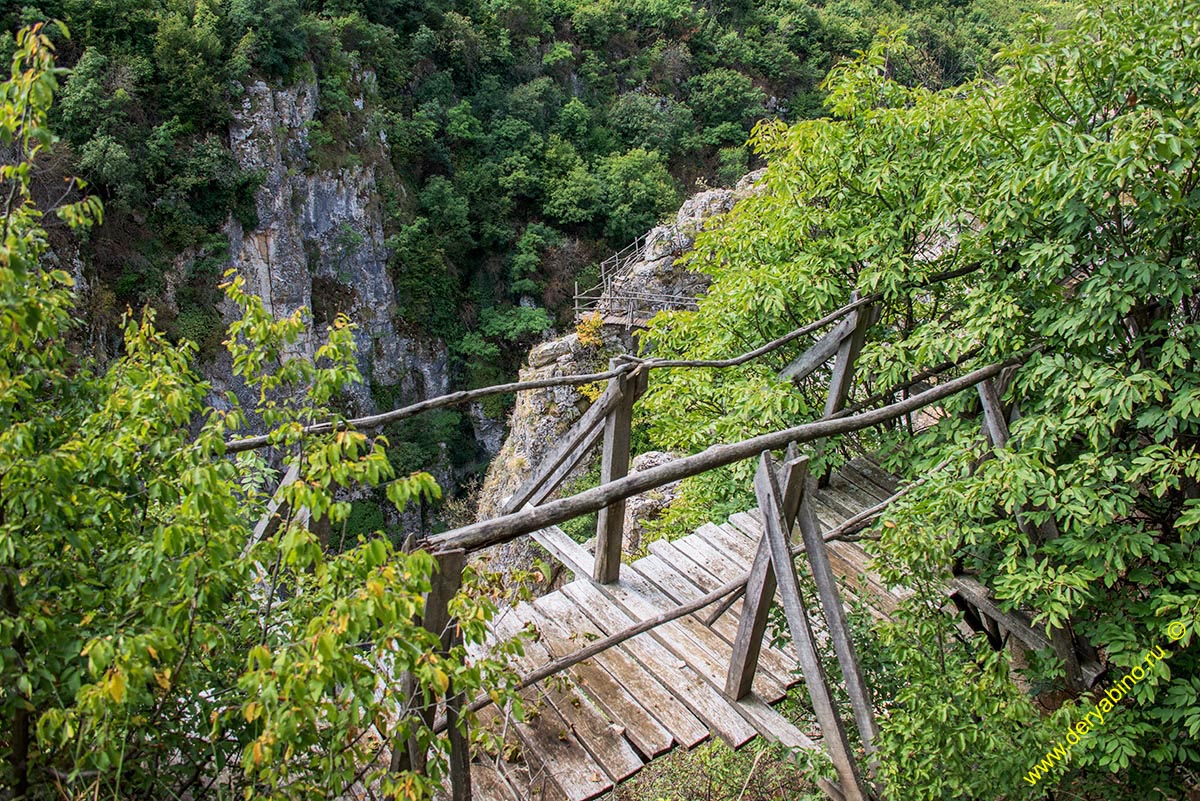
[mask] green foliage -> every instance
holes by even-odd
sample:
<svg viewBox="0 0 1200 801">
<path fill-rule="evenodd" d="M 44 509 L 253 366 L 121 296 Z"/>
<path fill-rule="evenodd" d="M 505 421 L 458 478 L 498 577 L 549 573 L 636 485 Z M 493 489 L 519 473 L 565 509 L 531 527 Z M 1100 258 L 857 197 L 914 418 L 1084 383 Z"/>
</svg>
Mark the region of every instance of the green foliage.
<svg viewBox="0 0 1200 801">
<path fill-rule="evenodd" d="M 246 416 L 231 395 L 221 411 L 208 403 L 212 388 L 193 372 L 194 344 L 173 345 L 154 329 L 152 313 L 125 319 L 124 353 L 100 372 L 68 348 L 74 300 L 67 273 L 42 267 L 49 243 L 30 189 L 35 166 L 54 139 L 45 122 L 60 72 L 52 67 L 50 39 L 39 26 L 17 35 L 11 79 L 1 86 L 0 142 L 14 154 L 0 169 L 0 182 L 7 197 L 0 255 L 0 599 L 0 681 L 8 690 L 0 701 L 0 784 L 25 799 L 176 798 L 201 786 L 222 797 L 320 799 L 340 797 L 360 777 L 394 798 L 427 798 L 445 770 L 446 740 L 417 719 L 398 677 L 407 671 L 426 700 L 486 688 L 505 694 L 513 679 L 497 662 L 468 660 L 464 645 L 438 657 L 438 637 L 416 625 L 435 565 L 428 553 L 399 553 L 383 538 L 361 538 L 340 554 L 328 554 L 295 513 L 281 513 L 277 529 L 256 539 L 253 526 L 270 511 L 263 458 L 225 458 L 225 442 L 243 426 Z M 329 406 L 357 376 L 352 327 L 339 317 L 312 361 L 296 355 L 298 338 L 307 331 L 303 311 L 278 321 L 233 277 L 225 289 L 242 316 L 228 331 L 234 375 L 260 396 L 254 412 L 266 425 L 276 456 L 299 467 L 299 479 L 278 490 L 284 507 L 345 524 L 353 509 L 335 494 L 353 485 L 376 486 L 398 508 L 418 497 L 437 497 L 441 492 L 428 473 L 397 477 L 389 461 L 386 440 L 347 430 L 325 435 L 304 434 L 304 425 L 337 416 Z M 435 756 L 422 774 L 376 768 L 380 748 L 410 736 Z M 451 603 L 467 645 L 481 642 L 494 605 L 465 593 Z M 100 222 L 101 204 L 90 198 L 52 209 L 68 226 L 81 230 Z"/>
<path fill-rule="evenodd" d="M 915 478 L 945 461 L 944 472 L 913 493 L 879 530 L 879 565 L 888 580 L 915 588 L 914 607 L 886 637 L 905 685 L 886 700 L 880 761 L 891 789 L 913 799 L 1028 797 L 1022 778 L 1068 718 L 1091 706 L 1085 697 L 1046 719 L 1010 683 L 1007 665 L 976 642 L 957 642 L 938 611 L 945 601 L 936 581 L 956 566 L 976 573 L 1006 605 L 1026 609 L 1042 627 L 1066 625 L 1099 647 L 1117 677 L 1167 637 L 1166 625 L 1181 618 L 1191 628 L 1200 596 L 1200 561 L 1196 550 L 1200 379 L 1197 320 L 1197 104 L 1187 89 L 1199 71 L 1195 0 L 1173 0 L 1150 9 L 1130 4 L 1090 7 L 1065 31 L 1041 21 L 997 57 L 995 82 L 979 80 L 946 92 L 910 40 L 893 34 L 833 71 L 824 87 L 834 119 L 758 126 L 753 146 L 770 163 L 761 194 L 741 203 L 721 226 L 702 234 L 690 264 L 715 279 L 697 313 L 660 314 L 646 338 L 656 356 L 721 359 L 755 347 L 843 305 L 853 290 L 883 295 L 858 368 L 872 386 L 856 388 L 852 402 L 944 362 L 963 361 L 949 375 L 1037 347 L 1008 385 L 1003 401 L 1012 411 L 1011 442 L 991 459 L 973 392 L 943 403 L 944 414 L 915 438 L 905 427 L 862 434 L 859 445 L 891 453 L 890 467 Z M 1139 683 L 1130 701 L 1046 788 L 1064 794 L 1144 799 L 1150 787 L 1179 787 L 1200 768 L 1193 742 L 1195 653 L 1185 647 L 1153 681 Z M 819 372 L 797 386 L 776 377 L 813 339 L 768 359 L 718 372 L 683 371 L 657 378 L 640 406 L 653 447 L 685 452 L 819 416 L 828 375 Z M 1061 688 L 1062 666 L 1037 657 L 1026 679 L 1035 686 Z M 690 484 L 682 509 L 699 508 L 718 495 L 721 478 Z M 1016 526 L 1018 511 L 1032 526 L 1052 522 L 1059 536 L 1043 539 Z M 929 276 L 960 267 L 973 272 L 929 287 L 920 286 Z M 835 446 L 823 458 L 833 464 L 844 457 Z"/>
</svg>

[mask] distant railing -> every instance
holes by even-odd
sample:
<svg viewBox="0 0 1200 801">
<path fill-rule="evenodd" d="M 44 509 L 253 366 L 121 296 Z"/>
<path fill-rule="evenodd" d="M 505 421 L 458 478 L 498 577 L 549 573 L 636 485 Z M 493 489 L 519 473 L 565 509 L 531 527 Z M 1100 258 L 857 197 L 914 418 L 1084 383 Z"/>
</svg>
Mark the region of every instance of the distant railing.
<svg viewBox="0 0 1200 801">
<path fill-rule="evenodd" d="M 634 266 L 645 260 L 646 251 L 653 247 L 658 254 L 677 257 L 687 250 L 691 241 L 676 225 L 663 228 L 657 228 L 633 241 L 620 251 L 610 256 L 600 263 L 600 282 L 592 287 L 581 290 L 576 282 L 574 298 L 576 322 L 586 316 L 598 313 L 609 322 L 623 322 L 628 326 L 642 324 L 656 313 L 663 310 L 686 309 L 695 310 L 696 298 L 681 291 L 676 293 L 654 293 L 628 287 Z"/>
</svg>

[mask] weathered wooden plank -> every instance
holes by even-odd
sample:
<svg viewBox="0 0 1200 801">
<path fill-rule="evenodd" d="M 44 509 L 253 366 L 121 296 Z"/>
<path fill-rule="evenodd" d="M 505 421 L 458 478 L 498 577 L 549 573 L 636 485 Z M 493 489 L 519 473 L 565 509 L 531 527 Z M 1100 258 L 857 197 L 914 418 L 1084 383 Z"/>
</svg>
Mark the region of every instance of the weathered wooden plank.
<svg viewBox="0 0 1200 801">
<path fill-rule="evenodd" d="M 702 590 L 660 558 L 652 555 L 640 560 L 633 565 L 637 572 L 678 603 L 684 603 L 695 600 L 704 594 Z M 799 680 L 792 673 L 796 666 L 794 662 L 785 659 L 783 655 L 764 647 L 759 667 L 786 688 Z M 730 645 L 734 642 L 738 629 L 737 616 L 721 616 L 709 628 Z"/>
<path fill-rule="evenodd" d="M 835 473 L 831 478 L 829 485 L 821 490 L 823 496 L 829 495 L 836 499 L 841 505 L 853 512 L 847 517 L 852 517 L 861 513 L 878 503 L 873 496 L 860 492 L 843 480 L 840 475 Z"/>
<path fill-rule="evenodd" d="M 823 613 L 843 678 L 843 684 L 849 698 L 864 750 L 869 755 L 875 751 L 874 742 L 878 735 L 870 693 L 863 678 L 856 651 L 846 620 L 845 612 L 834 575 L 830 566 L 825 543 L 815 521 L 810 504 L 801 498 L 798 523 L 805 546 L 805 552 L 817 590 Z M 816 481 L 812 481 L 807 489 L 814 490 Z"/>
<path fill-rule="evenodd" d="M 610 380 L 610 388 L 619 386 L 620 401 L 605 418 L 603 453 L 601 463 L 601 485 L 626 477 L 630 464 L 630 442 L 633 405 L 646 387 L 647 370 L 640 370 L 628 376 L 622 375 Z M 619 577 L 622 553 L 625 500 L 619 499 L 599 510 L 597 526 L 594 577 L 596 581 L 605 584 L 616 581 Z"/>
<path fill-rule="evenodd" d="M 569 726 L 547 700 L 539 705 L 531 699 L 525 702 L 527 712 L 532 710 L 537 714 L 530 720 L 522 722 L 514 719 L 511 725 L 524 746 L 524 754 L 531 755 L 545 767 L 550 778 L 570 801 L 587 801 L 611 789 L 614 785 L 598 764 L 571 733 Z M 539 693 L 527 692 L 528 696 L 545 698 Z"/>
<path fill-rule="evenodd" d="M 855 467 L 853 461 L 846 464 L 837 472 L 836 477 L 855 490 L 852 494 L 865 499 L 870 499 L 870 506 L 884 501 L 891 497 L 884 489 L 861 474 Z"/>
<path fill-rule="evenodd" d="M 703 593 L 709 593 L 724 585 L 723 580 L 706 570 L 674 547 L 673 542 L 657 541 L 651 545 L 651 551 L 676 571 L 684 576 Z M 789 686 L 799 680 L 795 674 L 796 666 L 795 660 L 788 654 L 776 648 L 766 645 L 765 640 L 763 646 L 771 656 L 773 674 Z M 725 611 L 732 621 L 739 622 L 742 614 L 742 600 L 735 600 Z M 736 640 L 736 632 L 734 638 L 725 637 L 732 645 Z M 708 612 L 704 616 L 696 615 L 702 620 L 707 620 Z M 726 629 L 718 629 L 718 633 L 723 633 Z"/>
<path fill-rule="evenodd" d="M 814 639 L 800 592 L 787 538 L 786 523 L 782 515 L 782 494 L 779 490 L 769 452 L 763 452 L 755 479 L 755 490 L 770 552 L 770 559 L 783 600 L 783 605 L 816 715 L 824 735 L 824 744 L 839 775 L 842 792 L 848 801 L 864 801 L 869 796 L 859 772 L 841 720 L 834 706 L 822 666 L 814 647 Z M 802 475 L 797 478 L 802 481 L 806 476 Z"/>
<path fill-rule="evenodd" d="M 738 701 L 737 706 L 757 729 L 763 737 L 791 749 L 802 750 L 817 750 L 820 746 L 789 721 L 755 695 L 749 694 Z"/>
<path fill-rule="evenodd" d="M 646 760 L 670 750 L 674 737 L 630 692 L 624 683 L 607 670 L 600 660 L 586 660 L 573 667 L 570 672 L 581 690 L 612 719 L 625 729 L 624 735 Z M 541 609 L 535 606 L 529 606 L 530 618 L 538 629 L 541 643 L 552 656 L 560 657 L 577 650 L 579 646 L 571 641 L 571 633 L 562 628 Z M 631 687 L 639 684 L 638 678 L 623 673 L 622 677 Z M 630 660 L 632 671 L 641 674 L 645 673 Z"/>
<path fill-rule="evenodd" d="M 579 577 L 591 576 L 594 568 L 594 558 L 583 546 L 573 540 L 560 527 L 554 526 L 532 533 L 531 537 L 556 559 Z"/>
<path fill-rule="evenodd" d="M 597 655 L 594 659 L 632 693 L 639 704 L 670 732 L 675 742 L 689 749 L 710 737 L 709 727 L 623 647 L 616 647 Z M 602 637 L 605 632 L 584 613 L 569 596 L 556 592 L 538 599 L 533 604 L 534 608 L 557 626 L 566 636 L 578 635 L 586 639 Z"/>
<path fill-rule="evenodd" d="M 706 540 L 693 534 L 679 539 L 673 542 L 676 548 L 710 573 L 720 579 L 728 580 L 739 575 L 744 575 L 749 569 L 749 564 L 737 564 L 711 546 Z"/>
<path fill-rule="evenodd" d="M 664 624 L 650 633 L 668 649 L 685 661 L 707 679 L 716 682 L 714 686 L 721 688 L 724 683 L 724 677 L 731 654 L 731 646 L 693 617 L 689 616 Z M 663 609 L 676 606 L 672 600 L 639 575 L 631 573 L 628 577 L 600 589 L 602 597 L 610 598 L 637 619 L 651 617 Z M 787 693 L 783 684 L 765 672 L 760 671 L 755 677 L 754 690 L 771 703 L 778 701 Z"/>
<path fill-rule="evenodd" d="M 647 633 L 634 638 L 625 644 L 624 648 L 714 732 L 735 749 L 756 736 L 756 732 L 729 703 L 705 678 L 664 647 L 659 639 Z M 561 590 L 592 618 L 600 628 L 610 633 L 626 627 L 634 618 L 614 604 L 593 585 L 583 582 L 574 582 Z"/>
<path fill-rule="evenodd" d="M 710 522 L 698 527 L 691 536 L 695 539 L 701 539 L 710 547 L 725 557 L 726 561 L 735 566 L 739 572 L 746 572 L 753 562 L 756 545 L 740 534 L 733 538 L 727 533 L 721 530 L 720 525 Z"/>
<path fill-rule="evenodd" d="M 829 509 L 836 514 L 839 523 L 854 516 L 867 507 L 860 504 L 829 486 L 821 486 L 820 491 L 820 500 Z"/>
<path fill-rule="evenodd" d="M 535 506 L 548 496 L 600 438 L 605 418 L 620 401 L 619 387 L 611 381 L 605 392 L 586 410 L 559 442 L 555 448 L 541 460 L 534 475 L 521 485 L 502 507 L 502 513 L 506 514 L 524 507 L 527 503 Z"/>
<path fill-rule="evenodd" d="M 897 484 L 895 477 L 884 471 L 873 460 L 863 457 L 852 459 L 849 464 L 861 475 L 874 483 L 886 493 L 888 497 L 896 492 Z"/>
<path fill-rule="evenodd" d="M 752 541 L 756 549 L 763 533 L 760 518 L 755 514 L 755 510 L 736 513 L 729 516 L 729 525 Z"/>
<path fill-rule="evenodd" d="M 493 766 L 479 763 L 471 764 L 471 782 L 473 794 L 472 798 L 478 801 L 519 801 L 504 779 Z"/>
<path fill-rule="evenodd" d="M 563 682 L 552 681 L 539 685 L 542 693 L 558 712 L 590 755 L 604 770 L 607 776 L 616 784 L 640 771 L 643 766 L 642 760 L 622 735 L 613 730 L 622 727 L 612 721 L 586 697 L 574 689 L 566 687 Z M 501 619 L 496 626 L 496 633 L 502 637 L 512 636 L 533 621 L 532 610 L 526 606 L 519 606 Z M 512 659 L 525 670 L 539 666 L 552 658 L 541 643 L 535 640 L 524 642 L 524 655 Z"/>
</svg>

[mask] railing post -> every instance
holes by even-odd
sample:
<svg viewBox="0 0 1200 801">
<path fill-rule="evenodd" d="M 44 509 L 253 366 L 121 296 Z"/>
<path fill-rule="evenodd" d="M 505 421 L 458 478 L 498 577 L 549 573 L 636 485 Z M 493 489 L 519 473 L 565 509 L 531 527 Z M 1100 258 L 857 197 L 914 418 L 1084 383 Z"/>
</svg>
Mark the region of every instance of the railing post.
<svg viewBox="0 0 1200 801">
<path fill-rule="evenodd" d="M 823 669 L 815 648 L 815 642 L 801 594 L 789 544 L 784 496 L 780 491 L 768 452 L 763 452 L 754 482 L 763 524 L 763 541 L 767 543 L 785 615 L 817 719 L 824 736 L 823 741 L 840 779 L 840 792 L 847 801 L 866 801 L 870 796 L 860 773 L 843 724 L 834 704 Z M 801 488 L 807 479 L 807 457 L 795 461 L 790 469 L 789 483 Z"/>
<path fill-rule="evenodd" d="M 978 383 L 977 389 L 982 405 L 985 431 L 995 450 L 1004 448 L 1011 437 L 999 393 L 991 379 Z M 1067 686 L 1074 691 L 1080 691 L 1086 688 L 1075 639 L 1069 629 L 1057 628 L 1050 631 L 1050 640 L 1056 655 L 1063 661 Z M 1053 519 L 1049 519 L 1040 526 L 1035 526 L 1027 519 L 1027 506 L 1014 514 L 1019 530 L 1036 543 L 1056 538 L 1059 532 Z"/>
<path fill-rule="evenodd" d="M 425 607 L 421 625 L 440 639 L 439 655 L 445 656 L 457 642 L 459 635 L 456 623 L 449 614 L 449 603 L 461 588 L 466 553 L 461 550 L 442 551 L 436 555 L 438 569 L 431 579 L 431 588 L 425 599 Z M 452 801 L 469 801 L 471 796 L 469 739 L 465 730 L 466 724 L 461 712 L 465 702 L 465 695 L 459 688 L 451 686 L 446 699 L 447 730 L 450 743 L 449 763 Z M 407 770 L 422 773 L 426 770 L 427 753 L 416 745 L 414 737 L 409 742 L 398 744 L 393 752 L 391 766 L 393 772 Z M 436 703 L 420 705 L 417 712 L 425 728 L 432 729 L 436 718 L 437 707 Z M 410 682 L 409 697 L 415 699 L 417 694 L 415 686 Z"/>
<path fill-rule="evenodd" d="M 874 753 L 878 730 L 869 691 L 863 678 L 856 651 L 846 620 L 842 600 L 829 559 L 826 545 L 812 508 L 811 495 L 817 484 L 809 478 L 807 490 L 802 493 L 799 506 L 798 521 L 807 559 L 818 591 L 818 596 L 846 689 L 864 750 L 868 756 Z"/>
<path fill-rule="evenodd" d="M 867 331 L 874 319 L 872 304 L 867 304 L 851 311 L 852 327 L 838 346 L 836 358 L 831 375 L 829 392 L 824 409 L 823 418 L 830 418 L 844 407 L 851 388 L 854 375 L 855 363 L 864 345 Z M 821 487 L 827 486 L 831 473 L 829 469 L 818 479 Z M 859 292 L 851 292 L 850 303 L 859 301 Z M 824 442 L 818 446 L 817 454 L 824 451 Z"/>
<path fill-rule="evenodd" d="M 630 440 L 633 405 L 647 387 L 648 371 L 641 369 L 610 379 L 610 390 L 621 394 L 620 399 L 605 420 L 604 439 L 600 479 L 602 484 L 626 477 L 630 463 Z M 598 515 L 594 573 L 593 577 L 596 582 L 604 584 L 618 581 L 623 541 L 625 501 L 621 500 L 600 510 Z M 610 369 L 617 368 L 617 360 L 611 360 Z"/>
</svg>

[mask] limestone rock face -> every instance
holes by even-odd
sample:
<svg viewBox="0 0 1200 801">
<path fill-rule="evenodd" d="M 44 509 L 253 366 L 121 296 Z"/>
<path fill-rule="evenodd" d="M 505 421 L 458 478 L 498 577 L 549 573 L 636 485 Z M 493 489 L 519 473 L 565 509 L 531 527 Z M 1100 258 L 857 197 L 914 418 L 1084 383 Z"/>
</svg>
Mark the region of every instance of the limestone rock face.
<svg viewBox="0 0 1200 801">
<path fill-rule="evenodd" d="M 652 521 L 662 513 L 678 495 L 679 482 L 674 482 L 654 490 L 627 500 L 625 508 L 623 550 L 628 553 L 637 552 L 642 545 L 646 522 Z M 631 472 L 648 470 L 662 465 L 674 460 L 676 455 L 659 451 L 649 451 L 636 456 L 632 461 Z"/>
<path fill-rule="evenodd" d="M 361 373 L 366 383 L 351 390 L 352 413 L 376 412 L 367 384 L 397 388 L 404 402 L 448 392 L 448 354 L 444 342 L 403 337 L 392 322 L 397 298 L 388 272 L 382 213 L 378 200 L 379 170 L 389 169 L 385 143 L 362 130 L 351 145 L 359 157 L 349 166 L 316 170 L 309 157 L 308 130 L 318 108 L 317 85 L 307 81 L 288 88 L 274 88 L 261 81 L 248 84 L 229 129 L 231 148 L 240 167 L 263 176 L 255 197 L 258 225 L 248 231 L 234 218 L 227 225 L 232 263 L 277 319 L 303 306 L 312 310 L 316 333 L 299 345 L 308 356 L 319 346 L 325 326 L 343 312 L 355 323 Z"/>
</svg>

